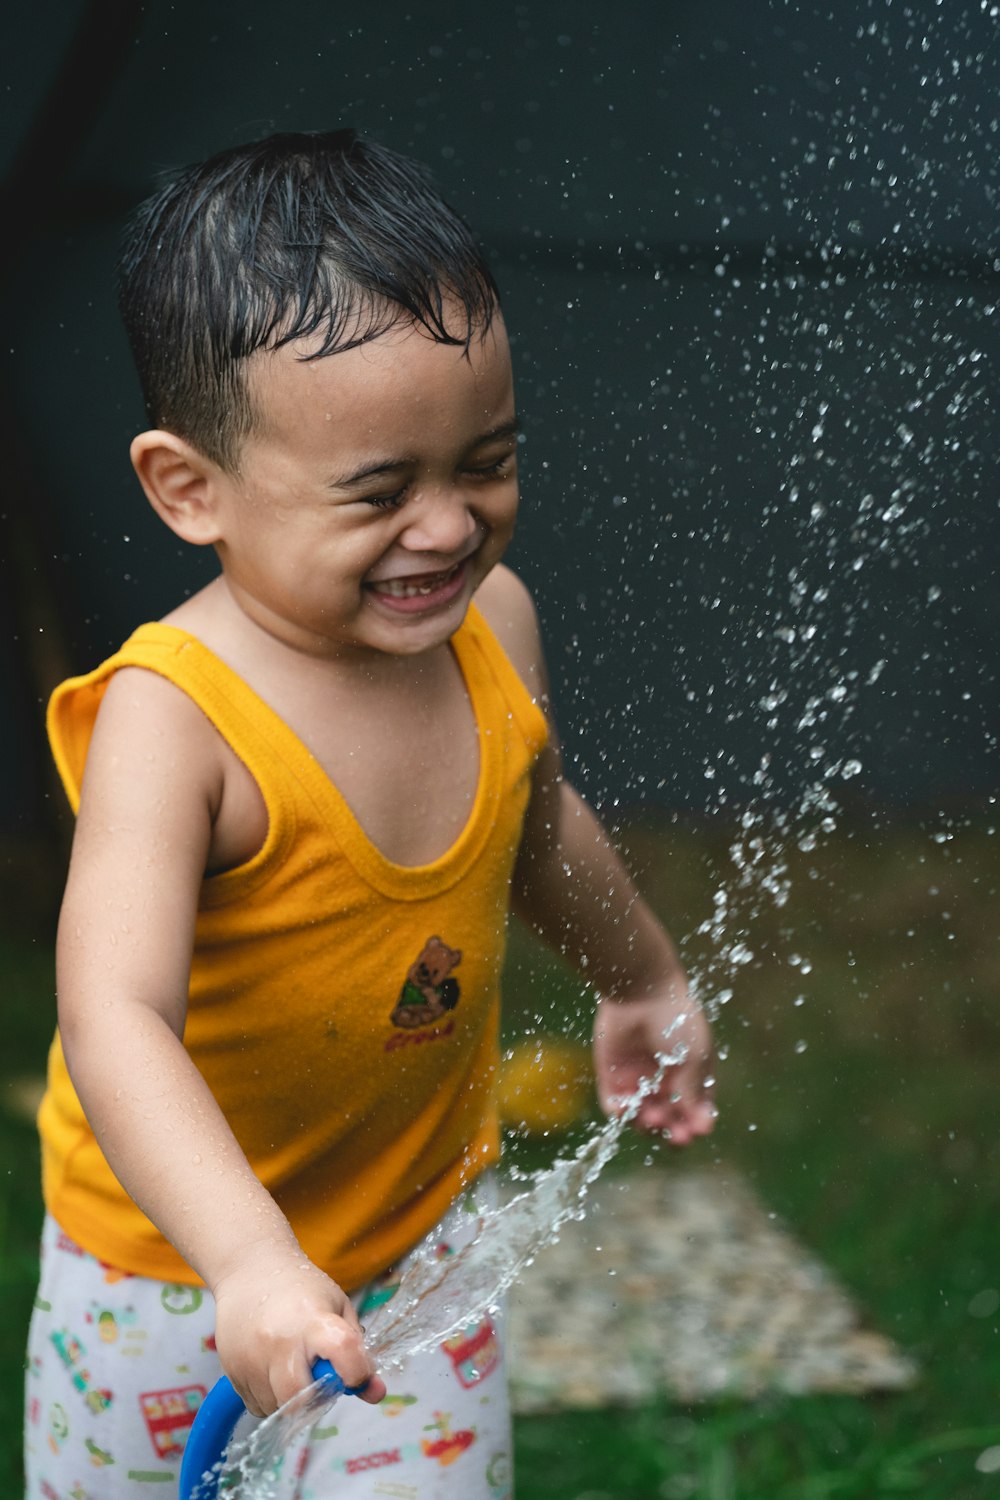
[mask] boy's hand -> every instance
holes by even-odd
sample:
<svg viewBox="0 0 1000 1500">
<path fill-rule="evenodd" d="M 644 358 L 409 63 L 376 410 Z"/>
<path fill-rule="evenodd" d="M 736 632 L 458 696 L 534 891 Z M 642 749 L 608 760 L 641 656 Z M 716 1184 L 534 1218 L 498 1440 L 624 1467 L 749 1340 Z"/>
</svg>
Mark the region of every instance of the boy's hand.
<svg viewBox="0 0 1000 1500">
<path fill-rule="evenodd" d="M 216 1341 L 223 1368 L 253 1416 L 267 1416 L 312 1382 L 311 1367 L 318 1358 L 328 1359 L 349 1388 L 366 1384 L 360 1398 L 373 1404 L 383 1400 L 387 1387 L 376 1373 L 364 1345 L 361 1324 L 345 1292 L 299 1251 L 268 1243 L 251 1248 L 240 1265 L 222 1278 L 213 1289 L 217 1308 Z"/>
<path fill-rule="evenodd" d="M 600 1001 L 594 1023 L 594 1064 L 599 1101 L 607 1116 L 620 1115 L 643 1081 L 655 1076 L 664 1056 L 681 1056 L 679 1061 L 667 1067 L 657 1089 L 643 1099 L 634 1123 L 641 1130 L 663 1134 L 673 1145 L 681 1146 L 712 1131 L 716 1113 L 712 1097 L 712 1046 L 709 1028 L 701 1009 L 688 995 L 679 999 L 673 986 L 668 992 L 641 998 Z"/>
</svg>

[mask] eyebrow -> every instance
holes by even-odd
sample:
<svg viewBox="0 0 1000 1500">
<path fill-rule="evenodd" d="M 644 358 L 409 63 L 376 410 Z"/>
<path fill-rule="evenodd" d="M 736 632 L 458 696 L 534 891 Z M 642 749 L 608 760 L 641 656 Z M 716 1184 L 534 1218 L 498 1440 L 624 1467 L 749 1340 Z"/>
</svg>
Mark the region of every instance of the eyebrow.
<svg viewBox="0 0 1000 1500">
<path fill-rule="evenodd" d="M 381 459 L 349 475 L 332 479 L 331 484 L 338 488 L 348 488 L 370 479 L 388 474 L 413 465 L 417 460 L 411 456 Z M 519 431 L 519 423 L 516 417 L 511 421 L 500 424 L 476 437 L 469 446 L 469 450 L 478 448 L 492 441 L 515 436 Z"/>
</svg>

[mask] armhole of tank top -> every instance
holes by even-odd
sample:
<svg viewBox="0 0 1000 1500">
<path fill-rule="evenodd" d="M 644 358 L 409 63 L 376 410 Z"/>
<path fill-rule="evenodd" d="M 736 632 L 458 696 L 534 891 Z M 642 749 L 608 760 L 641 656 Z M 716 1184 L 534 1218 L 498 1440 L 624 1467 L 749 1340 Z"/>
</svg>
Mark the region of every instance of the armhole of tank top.
<svg viewBox="0 0 1000 1500">
<path fill-rule="evenodd" d="M 51 753 L 62 785 L 74 816 L 78 813 L 83 776 L 90 736 L 88 731 L 85 745 L 81 746 L 81 738 L 78 727 L 69 711 L 74 695 L 85 692 L 92 696 L 97 686 L 97 673 L 86 676 L 68 679 L 59 684 L 50 696 L 46 712 L 46 730 Z M 96 708 L 91 718 L 91 729 L 96 716 Z"/>
<path fill-rule="evenodd" d="M 294 796 L 289 788 L 280 755 L 276 753 L 266 735 L 210 675 L 199 668 L 198 655 L 207 649 L 190 636 L 173 652 L 176 660 L 184 663 L 177 675 L 165 672 L 153 662 L 140 663 L 159 671 L 194 702 L 253 780 L 266 808 L 268 827 L 261 848 L 239 865 L 203 877 L 199 907 L 204 910 L 222 907 L 261 888 L 286 859 L 295 836 L 297 823 Z M 252 706 L 258 702 L 252 690 L 231 674 L 245 691 Z"/>
<path fill-rule="evenodd" d="M 534 757 L 538 756 L 547 744 L 549 736 L 548 724 L 544 712 L 531 694 L 516 668 L 480 609 L 473 603 L 466 620 L 470 641 L 474 643 L 486 669 L 492 676 Z"/>
<path fill-rule="evenodd" d="M 65 683 L 54 693 L 50 713 L 53 755 L 75 812 L 78 807 L 87 754 L 80 758 L 78 734 L 73 736 L 76 766 L 65 748 L 67 721 L 59 723 L 73 688 L 93 693 L 104 688 L 114 672 L 128 668 L 151 671 L 172 684 L 196 705 L 252 778 L 262 798 L 267 816 L 267 832 L 259 849 L 239 866 L 203 876 L 198 908 L 214 908 L 243 897 L 264 884 L 284 861 L 294 838 L 296 827 L 295 800 L 286 787 L 280 760 L 262 735 L 253 744 L 253 725 L 193 661 L 181 663 L 181 653 L 172 644 L 165 649 L 159 643 L 131 642 L 89 676 Z M 90 719 L 90 732 L 100 707 L 99 698 Z"/>
</svg>

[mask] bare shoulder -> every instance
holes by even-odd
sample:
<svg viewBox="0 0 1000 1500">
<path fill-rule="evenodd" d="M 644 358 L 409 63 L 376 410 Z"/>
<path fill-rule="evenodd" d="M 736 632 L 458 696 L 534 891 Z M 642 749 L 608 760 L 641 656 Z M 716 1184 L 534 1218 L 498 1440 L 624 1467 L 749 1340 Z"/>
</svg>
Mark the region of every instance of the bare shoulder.
<svg viewBox="0 0 1000 1500">
<path fill-rule="evenodd" d="M 132 788 L 143 796 L 156 787 L 170 789 L 181 805 L 215 798 L 221 785 L 223 766 L 220 738 L 198 706 L 180 688 L 156 672 L 140 667 L 123 667 L 112 676 L 102 698 L 88 752 L 84 784 L 85 792 L 104 777 L 113 774 L 119 794 L 128 797 Z"/>
<path fill-rule="evenodd" d="M 129 736 L 121 748 L 127 753 L 129 740 L 154 736 L 183 744 L 190 741 L 192 751 L 215 738 L 212 727 L 202 711 L 186 692 L 159 672 L 136 666 L 118 668 L 109 680 L 102 699 L 97 721 L 103 735 L 115 726 L 127 726 Z"/>
<path fill-rule="evenodd" d="M 69 871 L 58 932 L 59 1016 L 65 1035 L 76 1036 L 98 994 L 112 993 L 152 1007 L 164 1017 L 178 1036 L 182 1035 L 198 898 L 208 860 L 215 807 L 221 784 L 221 769 L 213 748 L 211 725 L 180 689 L 147 668 L 121 668 L 107 685 L 89 744 Z"/>
<path fill-rule="evenodd" d="M 544 701 L 548 699 L 548 683 L 538 619 L 532 596 L 522 580 L 507 567 L 499 564 L 489 573 L 476 594 L 477 605 L 528 689 L 537 700 Z"/>
</svg>

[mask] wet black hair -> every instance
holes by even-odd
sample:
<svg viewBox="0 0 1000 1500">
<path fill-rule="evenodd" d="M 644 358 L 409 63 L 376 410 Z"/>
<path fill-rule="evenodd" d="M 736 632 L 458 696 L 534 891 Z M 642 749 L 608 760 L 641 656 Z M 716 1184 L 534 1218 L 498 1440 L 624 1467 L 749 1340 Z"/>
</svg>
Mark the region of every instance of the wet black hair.
<svg viewBox="0 0 1000 1500">
<path fill-rule="evenodd" d="M 487 263 L 465 222 L 445 203 L 424 166 L 347 130 L 323 133 L 281 134 L 231 149 L 182 171 L 139 207 L 127 227 L 119 268 L 119 300 L 152 424 L 184 437 L 228 471 L 237 467 L 240 443 L 256 425 L 244 364 L 253 353 L 309 338 L 308 359 L 325 357 L 374 339 L 405 316 L 417 321 L 436 342 L 468 347 L 474 335 L 486 333 L 499 306 L 499 293 Z"/>
</svg>

